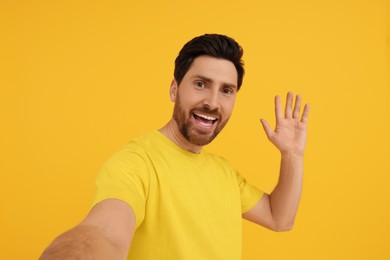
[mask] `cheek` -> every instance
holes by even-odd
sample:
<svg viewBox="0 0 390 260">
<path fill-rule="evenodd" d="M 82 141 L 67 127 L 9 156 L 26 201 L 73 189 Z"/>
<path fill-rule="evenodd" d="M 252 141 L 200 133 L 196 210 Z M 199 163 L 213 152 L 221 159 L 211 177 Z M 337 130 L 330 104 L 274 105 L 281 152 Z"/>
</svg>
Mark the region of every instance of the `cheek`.
<svg viewBox="0 0 390 260">
<path fill-rule="evenodd" d="M 185 104 L 186 108 L 191 108 L 199 106 L 201 103 L 202 105 L 202 99 L 200 98 L 196 95 L 186 95 L 188 96 L 184 97 L 181 99 L 183 104 Z"/>
<path fill-rule="evenodd" d="M 235 98 L 234 100 L 230 100 L 229 103 L 228 101 L 224 107 L 225 108 L 224 110 L 226 111 L 224 111 L 227 116 L 230 116 L 232 114 L 235 103 Z"/>
</svg>

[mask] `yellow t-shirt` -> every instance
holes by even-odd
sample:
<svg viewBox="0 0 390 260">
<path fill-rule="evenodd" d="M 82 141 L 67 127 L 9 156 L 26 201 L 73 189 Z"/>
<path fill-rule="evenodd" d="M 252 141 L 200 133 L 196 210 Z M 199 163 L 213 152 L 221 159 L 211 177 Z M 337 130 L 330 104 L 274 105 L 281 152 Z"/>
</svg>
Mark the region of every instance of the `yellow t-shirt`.
<svg viewBox="0 0 390 260">
<path fill-rule="evenodd" d="M 242 219 L 241 214 L 249 210 L 259 201 L 263 194 L 260 190 L 249 184 L 222 158 L 204 151 L 199 154 L 195 154 L 182 149 L 158 131 L 154 130 L 132 141 L 111 157 L 103 166 L 96 180 L 96 193 L 94 204 L 109 198 L 116 198 L 127 202 L 132 208 L 136 217 L 136 229 L 133 239 L 128 259 L 152 260 L 161 259 L 179 260 L 186 259 L 204 259 L 223 260 L 241 259 L 242 233 Z"/>
</svg>

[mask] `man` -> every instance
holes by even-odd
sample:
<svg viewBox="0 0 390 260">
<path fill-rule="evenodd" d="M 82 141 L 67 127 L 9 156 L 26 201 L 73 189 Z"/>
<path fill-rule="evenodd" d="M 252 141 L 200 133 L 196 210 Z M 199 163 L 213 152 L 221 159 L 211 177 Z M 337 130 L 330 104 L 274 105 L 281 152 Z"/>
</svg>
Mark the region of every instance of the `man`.
<svg viewBox="0 0 390 260">
<path fill-rule="evenodd" d="M 79 225 L 55 239 L 42 255 L 40 259 L 127 259 L 241 259 L 241 217 L 275 231 L 285 231 L 292 228 L 300 198 L 303 173 L 303 157 L 306 139 L 306 130 L 309 108 L 307 104 L 300 116 L 301 96 L 297 96 L 293 108 L 293 94 L 288 92 L 284 114 L 279 96 L 275 98 L 276 127 L 274 131 L 265 120 L 261 121 L 267 137 L 281 151 L 281 165 L 279 182 L 271 195 L 265 194 L 245 181 L 223 158 L 205 152 L 202 148 L 213 140 L 228 122 L 243 78 L 242 49 L 234 39 L 223 35 L 212 34 L 197 37 L 188 42 L 180 52 L 175 62 L 174 78 L 170 88 L 170 98 L 175 104 L 172 119 L 163 127 L 135 139 L 109 159 L 103 167 L 97 179 L 97 190 L 93 209 Z"/>
</svg>

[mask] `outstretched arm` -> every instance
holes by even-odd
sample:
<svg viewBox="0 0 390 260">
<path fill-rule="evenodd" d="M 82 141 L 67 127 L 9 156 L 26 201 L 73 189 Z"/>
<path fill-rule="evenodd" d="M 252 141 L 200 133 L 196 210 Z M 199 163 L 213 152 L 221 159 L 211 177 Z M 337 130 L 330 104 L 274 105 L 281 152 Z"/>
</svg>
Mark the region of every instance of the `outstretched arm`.
<svg viewBox="0 0 390 260">
<path fill-rule="evenodd" d="M 39 260 L 46 260 L 75 259 L 94 259 L 98 260 L 113 259 L 123 260 L 127 258 L 128 253 L 135 228 L 135 216 L 131 207 L 125 202 L 115 199 L 108 199 L 99 203 L 93 208 L 85 219 L 77 226 L 61 235 L 54 240 L 43 253 Z"/>
<path fill-rule="evenodd" d="M 275 231 L 286 231 L 292 228 L 298 208 L 302 189 L 303 169 L 303 159 L 306 142 L 306 132 L 309 110 L 309 106 L 307 103 L 303 110 L 302 117 L 300 112 L 301 108 L 301 96 L 297 94 L 294 107 L 293 106 L 294 95 L 290 91 L 287 95 L 284 117 L 283 115 L 281 101 L 279 96 L 275 96 L 275 106 L 276 126 L 274 131 L 265 119 L 261 119 L 264 130 L 269 140 L 274 144 L 281 154 L 280 174 L 278 184 L 270 195 L 265 194 L 261 200 L 250 210 L 243 214 L 243 218 L 259 224 Z"/>
</svg>

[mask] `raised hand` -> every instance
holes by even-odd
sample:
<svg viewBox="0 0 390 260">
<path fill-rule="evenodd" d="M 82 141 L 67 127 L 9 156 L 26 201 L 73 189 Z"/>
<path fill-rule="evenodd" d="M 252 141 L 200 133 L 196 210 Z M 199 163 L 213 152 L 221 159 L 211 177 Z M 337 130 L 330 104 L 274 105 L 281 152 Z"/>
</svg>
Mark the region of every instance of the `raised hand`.
<svg viewBox="0 0 390 260">
<path fill-rule="evenodd" d="M 275 106 L 276 126 L 274 131 L 272 129 L 267 121 L 263 119 L 260 119 L 268 139 L 279 149 L 282 154 L 289 153 L 297 155 L 303 155 L 306 144 L 306 133 L 309 110 L 309 104 L 305 104 L 302 115 L 300 113 L 302 99 L 300 95 L 296 96 L 295 104 L 293 109 L 293 103 L 294 95 L 292 92 L 288 92 L 286 100 L 285 112 L 283 117 L 281 100 L 279 96 L 275 96 Z"/>
</svg>

